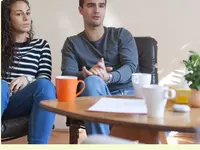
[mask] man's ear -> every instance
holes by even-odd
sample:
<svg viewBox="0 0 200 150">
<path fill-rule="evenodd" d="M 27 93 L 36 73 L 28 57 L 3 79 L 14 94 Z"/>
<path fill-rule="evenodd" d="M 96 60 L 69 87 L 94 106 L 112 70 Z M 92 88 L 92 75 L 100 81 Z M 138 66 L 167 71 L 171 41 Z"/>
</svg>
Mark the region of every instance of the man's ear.
<svg viewBox="0 0 200 150">
<path fill-rule="evenodd" d="M 78 8 L 79 10 L 79 12 L 82 16 L 82 9 L 84 8 L 80 7 Z"/>
</svg>

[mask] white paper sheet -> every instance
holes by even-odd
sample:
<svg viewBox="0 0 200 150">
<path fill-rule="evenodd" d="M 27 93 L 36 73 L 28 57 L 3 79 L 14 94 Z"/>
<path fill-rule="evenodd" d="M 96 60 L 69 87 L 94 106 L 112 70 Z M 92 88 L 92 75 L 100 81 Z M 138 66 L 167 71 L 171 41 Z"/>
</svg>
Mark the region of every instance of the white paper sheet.
<svg viewBox="0 0 200 150">
<path fill-rule="evenodd" d="M 138 99 L 130 99 L 112 98 L 101 98 L 100 100 L 88 109 L 88 111 L 105 112 L 121 113 L 125 113 L 142 114 L 147 114 L 147 110 L 146 105 L 144 100 Z"/>
</svg>

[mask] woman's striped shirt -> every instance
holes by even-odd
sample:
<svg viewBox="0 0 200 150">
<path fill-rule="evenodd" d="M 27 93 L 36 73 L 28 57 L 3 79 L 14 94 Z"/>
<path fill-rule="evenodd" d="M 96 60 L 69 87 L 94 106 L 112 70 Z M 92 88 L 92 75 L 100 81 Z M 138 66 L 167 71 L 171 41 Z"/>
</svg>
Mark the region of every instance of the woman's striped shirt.
<svg viewBox="0 0 200 150">
<path fill-rule="evenodd" d="M 15 44 L 17 51 L 16 55 L 12 64 L 10 67 L 10 71 L 4 79 L 5 80 L 9 83 L 15 78 L 23 76 L 30 76 L 33 78 L 46 78 L 51 80 L 52 63 L 51 56 L 50 47 L 47 41 L 42 39 L 34 39 L 27 43 L 28 42 L 22 43 L 17 43 Z"/>
</svg>

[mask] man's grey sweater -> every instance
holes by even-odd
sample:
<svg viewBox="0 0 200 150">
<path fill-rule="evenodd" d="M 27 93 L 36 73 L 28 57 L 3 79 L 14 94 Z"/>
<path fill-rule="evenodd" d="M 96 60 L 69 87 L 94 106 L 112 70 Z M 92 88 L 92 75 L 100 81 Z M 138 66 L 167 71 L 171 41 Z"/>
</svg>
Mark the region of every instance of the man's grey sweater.
<svg viewBox="0 0 200 150">
<path fill-rule="evenodd" d="M 113 67 L 113 71 L 110 73 L 114 76 L 112 80 L 108 87 L 111 91 L 119 89 L 132 89 L 132 84 L 131 77 L 133 73 L 137 72 L 138 68 L 138 52 L 137 47 L 135 41 L 133 37 L 129 31 L 123 28 L 104 27 L 105 31 L 104 35 L 100 40 L 100 42 L 96 41 L 89 41 L 83 31 L 77 35 L 67 38 L 62 49 L 62 65 L 61 67 L 62 75 L 66 75 L 77 76 L 81 79 L 84 79 L 81 75 L 82 67 L 85 66 L 89 70 L 96 64 L 100 61 L 101 58 L 104 58 L 106 68 L 107 67 Z M 93 44 L 94 42 L 99 43 L 98 47 Z"/>
</svg>

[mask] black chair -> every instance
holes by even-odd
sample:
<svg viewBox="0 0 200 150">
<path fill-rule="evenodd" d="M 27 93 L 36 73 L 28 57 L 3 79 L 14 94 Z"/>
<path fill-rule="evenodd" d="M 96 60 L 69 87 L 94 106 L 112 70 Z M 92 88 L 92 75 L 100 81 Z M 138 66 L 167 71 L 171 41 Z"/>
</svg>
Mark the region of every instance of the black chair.
<svg viewBox="0 0 200 150">
<path fill-rule="evenodd" d="M 1 140 L 2 142 L 14 139 L 25 136 L 26 134 L 27 136 L 28 130 L 28 122 L 29 116 L 24 116 L 20 117 L 6 120 L 2 120 L 1 129 Z"/>
<path fill-rule="evenodd" d="M 29 116 L 24 116 L 20 117 L 6 120 L 2 120 L 1 129 L 1 142 L 3 142 L 19 138 L 27 135 L 28 131 L 28 124 Z M 53 128 L 54 130 L 54 125 Z"/>
<path fill-rule="evenodd" d="M 139 56 L 139 71 L 142 73 L 151 73 L 152 77 L 151 83 L 154 84 L 158 84 L 158 80 L 157 65 L 157 42 L 154 38 L 148 37 L 135 37 L 136 42 L 138 50 Z M 70 135 L 69 139 L 70 139 L 69 143 L 72 144 L 76 144 L 78 143 L 79 133 L 79 128 L 85 128 L 84 125 L 83 121 L 67 117 L 66 125 L 69 126 Z"/>
</svg>

